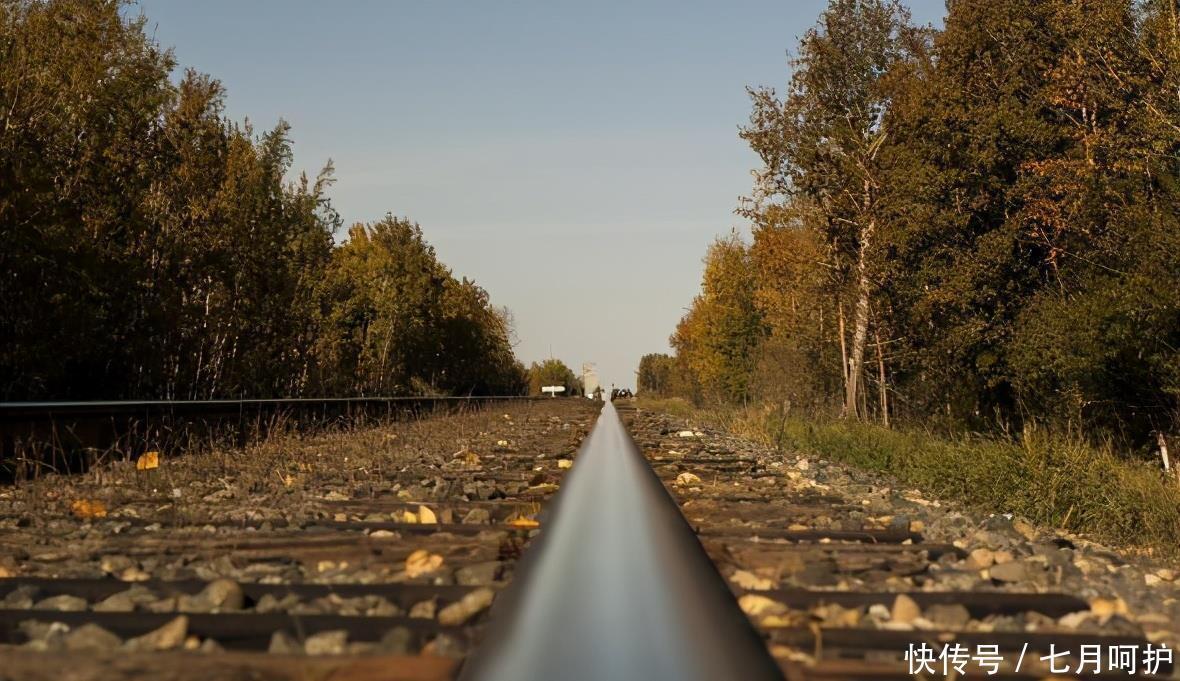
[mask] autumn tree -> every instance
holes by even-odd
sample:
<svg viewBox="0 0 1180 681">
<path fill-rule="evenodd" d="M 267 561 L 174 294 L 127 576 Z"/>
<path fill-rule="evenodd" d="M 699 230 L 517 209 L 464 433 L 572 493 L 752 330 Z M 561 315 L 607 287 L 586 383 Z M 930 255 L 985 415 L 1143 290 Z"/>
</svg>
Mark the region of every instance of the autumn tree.
<svg viewBox="0 0 1180 681">
<path fill-rule="evenodd" d="M 738 208 L 752 223 L 752 300 L 762 328 L 750 331 L 752 363 L 724 367 L 716 348 L 732 345 L 732 328 L 715 322 L 710 310 L 743 309 L 749 299 L 742 286 L 714 294 L 708 281 L 674 335 L 675 359 L 706 393 L 728 380 L 745 386 L 744 394 L 825 412 L 835 401 L 847 415 L 872 416 L 873 406 L 862 387 L 877 385 L 876 415 L 976 429 L 1047 421 L 1139 444 L 1180 426 L 1180 296 L 1174 280 L 1180 265 L 1180 13 L 1175 0 L 1073 2 L 1068 0 L 955 0 L 940 31 L 910 27 L 907 13 L 897 2 L 833 0 L 800 45 L 790 92 L 781 100 L 769 89 L 753 90 L 754 112 L 740 134 L 762 159 L 751 197 Z"/>
<path fill-rule="evenodd" d="M 816 26 L 805 34 L 792 65 L 794 73 L 787 96 L 781 101 L 772 88 L 752 89 L 753 109 L 749 123 L 740 133 L 765 164 L 757 174 L 754 195 L 744 212 L 760 222 L 776 203 L 806 200 L 818 213 L 815 227 L 828 247 L 827 260 L 851 306 L 850 337 L 848 341 L 844 412 L 852 417 L 860 414 L 859 401 L 872 312 L 875 274 L 873 268 L 883 222 L 879 200 L 884 174 L 879 154 L 890 133 L 884 123 L 890 95 L 886 77 L 897 63 L 910 59 L 920 40 L 911 28 L 909 12 L 896 0 L 831 0 Z M 845 314 L 843 301 L 837 307 L 841 319 Z"/>
<path fill-rule="evenodd" d="M 749 385 L 755 350 L 763 332 L 762 320 L 754 301 L 755 282 L 747 246 L 735 235 L 715 241 L 706 255 L 700 295 L 695 298 L 689 311 L 680 322 L 670 341 L 678 356 L 682 358 L 701 394 L 694 396 L 707 401 L 741 401 L 749 397 Z"/>
<path fill-rule="evenodd" d="M 790 406 L 799 406 L 815 412 L 828 410 L 834 403 L 837 409 L 842 405 L 848 367 L 839 272 L 827 266 L 830 256 L 829 249 L 814 226 L 819 216 L 810 211 L 805 201 L 796 201 L 773 211 L 764 212 L 754 228 L 751 258 L 756 284 L 754 300 L 768 330 L 755 355 L 752 388 L 757 397 Z"/>
</svg>

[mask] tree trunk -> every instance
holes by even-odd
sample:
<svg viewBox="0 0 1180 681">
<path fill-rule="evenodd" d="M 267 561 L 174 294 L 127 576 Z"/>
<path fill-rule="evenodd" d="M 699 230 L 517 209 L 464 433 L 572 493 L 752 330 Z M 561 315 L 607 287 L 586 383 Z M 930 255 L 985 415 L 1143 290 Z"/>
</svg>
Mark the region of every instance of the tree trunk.
<svg viewBox="0 0 1180 681">
<path fill-rule="evenodd" d="M 845 320 L 843 310 L 843 303 L 838 303 L 838 328 L 841 356 L 841 362 L 843 385 L 845 392 L 844 406 L 843 411 L 847 413 L 848 407 L 847 395 L 849 379 L 849 369 L 848 356 L 846 344 L 846 337 Z"/>
<path fill-rule="evenodd" d="M 1174 471 L 1177 482 L 1180 482 L 1180 466 L 1175 466 L 1171 465 L 1166 437 L 1162 431 L 1157 431 L 1157 443 L 1166 476 L 1171 476 Z"/>
<path fill-rule="evenodd" d="M 876 349 L 879 373 L 879 399 L 882 422 L 886 428 L 890 428 L 886 374 L 881 341 L 879 331 L 875 331 Z"/>
<path fill-rule="evenodd" d="M 845 405 L 845 416 L 861 417 L 857 409 L 857 404 L 860 386 L 860 377 L 863 369 L 865 348 L 869 321 L 870 301 L 870 284 L 867 268 L 868 251 L 876 222 L 871 218 L 861 232 L 860 245 L 857 264 L 857 297 L 853 321 L 853 336 L 848 363 L 848 375 Z"/>
</svg>

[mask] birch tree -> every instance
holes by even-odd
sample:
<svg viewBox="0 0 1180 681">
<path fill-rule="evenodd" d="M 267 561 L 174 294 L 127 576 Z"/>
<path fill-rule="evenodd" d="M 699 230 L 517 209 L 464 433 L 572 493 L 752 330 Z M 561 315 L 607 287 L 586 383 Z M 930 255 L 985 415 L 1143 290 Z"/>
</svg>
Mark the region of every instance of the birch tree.
<svg viewBox="0 0 1180 681">
<path fill-rule="evenodd" d="M 805 198 L 818 209 L 821 218 L 815 227 L 829 248 L 828 262 L 849 305 L 851 318 L 843 408 L 847 417 L 859 417 L 866 351 L 873 305 L 875 247 L 882 227 L 878 199 L 883 179 L 879 153 L 889 134 L 883 121 L 890 100 L 885 78 L 895 64 L 908 59 L 912 28 L 908 11 L 897 0 L 832 0 L 816 25 L 802 39 L 797 57 L 792 62 L 794 73 L 787 96 L 780 100 L 772 88 L 752 89 L 753 114 L 741 134 L 765 163 L 757 175 L 752 211 L 766 211 L 775 203 Z"/>
</svg>

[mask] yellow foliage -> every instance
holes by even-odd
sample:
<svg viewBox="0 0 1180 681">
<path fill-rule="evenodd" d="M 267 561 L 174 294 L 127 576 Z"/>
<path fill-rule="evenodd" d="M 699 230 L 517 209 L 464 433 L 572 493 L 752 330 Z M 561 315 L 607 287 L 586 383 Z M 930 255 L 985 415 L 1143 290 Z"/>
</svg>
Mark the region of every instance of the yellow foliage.
<svg viewBox="0 0 1180 681">
<path fill-rule="evenodd" d="M 149 451 L 138 457 L 136 464 L 136 470 L 148 470 L 158 468 L 159 464 L 159 451 Z"/>
</svg>

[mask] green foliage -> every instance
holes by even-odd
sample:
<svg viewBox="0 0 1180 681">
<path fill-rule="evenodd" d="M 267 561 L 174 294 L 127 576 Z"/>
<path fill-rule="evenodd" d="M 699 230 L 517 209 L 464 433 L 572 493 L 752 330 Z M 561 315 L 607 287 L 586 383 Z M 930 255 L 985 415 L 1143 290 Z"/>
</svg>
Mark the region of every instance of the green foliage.
<svg viewBox="0 0 1180 681">
<path fill-rule="evenodd" d="M 523 389 L 523 376 L 511 352 L 507 320 L 490 306 L 486 292 L 468 280 L 457 281 L 436 258 L 434 250 L 426 243 L 419 226 L 405 219 L 388 216 L 379 222 L 351 227 L 348 240 L 334 251 L 320 290 L 324 313 L 316 356 L 320 362 L 321 381 L 332 393 L 391 395 L 439 391 L 459 394 L 518 393 Z"/>
<path fill-rule="evenodd" d="M 325 193 L 333 180 L 330 162 L 316 179 L 286 180 L 292 160 L 289 126 L 283 122 L 262 133 L 224 118 L 224 90 L 215 79 L 190 71 L 173 84 L 174 59 L 145 34 L 145 18 L 124 18 L 125 2 L 3 0 L 0 4 L 0 244 L 0 399 L 265 397 L 308 394 L 519 393 L 525 389 L 524 371 L 512 355 L 509 320 L 472 281 L 457 280 L 438 261 L 416 225 L 390 218 L 370 226 L 353 228 L 349 242 L 334 248 L 333 236 L 341 224 Z"/>
<path fill-rule="evenodd" d="M 551 358 L 538 363 L 534 362 L 528 369 L 528 377 L 529 395 L 541 395 L 543 386 L 562 386 L 566 388 L 564 396 L 580 395 L 582 391 L 582 381 L 571 369 L 560 360 Z"/>
<path fill-rule="evenodd" d="M 639 363 L 637 382 L 637 391 L 644 394 L 655 396 L 662 396 L 672 394 L 672 386 L 677 369 L 675 357 L 665 354 L 653 353 L 642 356 Z"/>
<path fill-rule="evenodd" d="M 892 0 L 833 0 L 801 42 L 786 98 L 768 89 L 751 90 L 753 112 L 741 135 L 762 160 L 751 196 L 739 209 L 755 226 L 750 256 L 754 307 L 762 325 L 725 325 L 703 320 L 703 309 L 744 309 L 749 297 L 745 286 L 703 293 L 678 328 L 677 360 L 702 384 L 746 387 L 713 392 L 736 402 L 754 396 L 814 412 L 898 419 L 976 430 L 1049 423 L 1100 441 L 1109 438 L 1140 448 L 1155 441 L 1154 433 L 1180 430 L 1180 213 L 1180 11 L 1173 1 L 955 0 L 941 32 L 909 26 L 908 11 Z M 724 347 L 740 347 L 753 364 L 716 361 Z"/>
</svg>

